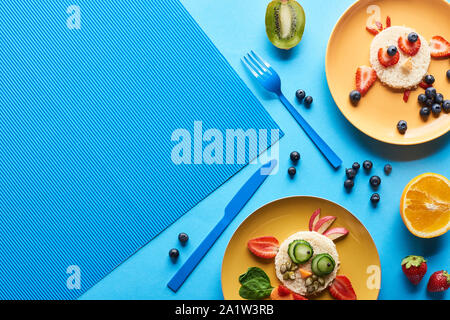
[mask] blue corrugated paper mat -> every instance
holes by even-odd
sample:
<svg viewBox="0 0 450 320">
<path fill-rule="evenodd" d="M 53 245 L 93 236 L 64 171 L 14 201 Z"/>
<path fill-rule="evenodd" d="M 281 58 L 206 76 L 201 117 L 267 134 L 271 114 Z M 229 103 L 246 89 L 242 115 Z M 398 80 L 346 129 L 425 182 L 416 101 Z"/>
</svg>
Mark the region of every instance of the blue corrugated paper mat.
<svg viewBox="0 0 450 320">
<path fill-rule="evenodd" d="M 224 133 L 226 129 L 277 129 L 276 124 L 178 0 L 152 1 L 97 0 L 83 1 L 16 0 L 3 2 L 0 9 L 0 299 L 75 299 L 227 180 L 247 163 L 225 164 L 174 164 L 171 155 L 176 142 L 170 140 L 177 129 L 184 129 L 192 134 L 192 162 L 195 154 L 194 122 L 201 120 L 204 132 L 211 127 Z M 81 289 L 76 276 L 81 273 Z"/>
</svg>

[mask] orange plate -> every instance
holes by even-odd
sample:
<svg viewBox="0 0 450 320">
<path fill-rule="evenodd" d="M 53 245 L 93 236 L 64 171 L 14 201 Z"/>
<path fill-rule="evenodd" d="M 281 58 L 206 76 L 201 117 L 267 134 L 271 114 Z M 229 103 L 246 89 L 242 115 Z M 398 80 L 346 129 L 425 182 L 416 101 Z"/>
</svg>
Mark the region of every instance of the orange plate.
<svg viewBox="0 0 450 320">
<path fill-rule="evenodd" d="M 239 275 L 246 272 L 249 267 L 258 267 L 264 270 L 270 278 L 272 286 L 280 284 L 276 276 L 273 259 L 267 260 L 260 259 L 251 254 L 247 248 L 247 241 L 253 238 L 264 236 L 275 236 L 281 243 L 289 236 L 299 231 L 308 231 L 308 225 L 310 217 L 317 208 L 322 208 L 321 216 L 332 215 L 338 217 L 333 226 L 346 227 L 350 233 L 344 238 L 336 242 L 341 264 L 338 274 L 346 275 L 351 281 L 357 295 L 358 299 L 373 300 L 378 298 L 379 290 L 374 275 L 374 271 L 378 276 L 377 280 L 381 281 L 381 273 L 379 257 L 376 247 L 369 233 L 358 219 L 344 208 L 332 202 L 320 198 L 299 196 L 278 200 L 268 204 L 256 211 L 243 222 L 234 234 L 229 243 L 224 256 L 222 267 L 222 287 L 224 298 L 228 300 L 242 299 L 239 295 L 240 284 L 238 280 Z M 333 299 L 326 290 L 315 299 Z"/>
<path fill-rule="evenodd" d="M 357 67 L 361 65 L 370 65 L 369 57 L 370 45 L 374 37 L 364 28 L 370 15 L 366 12 L 368 5 L 378 5 L 381 9 L 381 21 L 385 27 L 387 15 L 391 17 L 392 25 L 398 25 L 410 27 L 429 40 L 433 35 L 440 35 L 450 41 L 450 4 L 445 0 L 360 0 L 354 4 L 345 12 L 336 25 L 329 40 L 326 58 L 326 71 L 329 88 L 336 103 L 343 114 L 355 127 L 375 139 L 392 144 L 403 145 L 412 145 L 427 142 L 445 134 L 450 130 L 450 114 L 442 113 L 439 118 L 435 118 L 431 115 L 426 122 L 422 121 L 419 112 L 420 108 L 417 101 L 417 96 L 425 90 L 419 88 L 411 93 L 408 103 L 403 102 L 402 93 L 383 86 L 379 79 L 355 108 L 349 100 L 349 92 L 355 89 L 355 75 Z M 449 59 L 432 59 L 428 72 L 436 77 L 435 87 L 445 98 L 450 99 L 450 83 L 446 78 L 446 72 L 450 67 Z M 397 130 L 396 126 L 399 120 L 405 120 L 408 124 L 408 132 L 402 136 Z"/>
</svg>

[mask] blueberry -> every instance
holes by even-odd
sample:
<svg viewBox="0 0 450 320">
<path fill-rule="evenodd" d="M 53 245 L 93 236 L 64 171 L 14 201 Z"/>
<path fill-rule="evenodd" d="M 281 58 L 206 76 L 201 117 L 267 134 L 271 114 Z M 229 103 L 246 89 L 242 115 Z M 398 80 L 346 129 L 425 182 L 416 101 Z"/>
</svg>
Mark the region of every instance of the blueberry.
<svg viewBox="0 0 450 320">
<path fill-rule="evenodd" d="M 435 99 L 435 103 L 440 104 L 442 104 L 444 100 L 444 98 L 442 94 L 441 93 L 437 93 Z"/>
<path fill-rule="evenodd" d="M 178 236 L 178 238 L 181 243 L 185 243 L 189 240 L 189 236 L 185 233 L 180 233 Z"/>
<path fill-rule="evenodd" d="M 441 105 L 436 103 L 436 105 L 435 103 L 432 107 L 432 112 L 434 116 L 438 116 L 441 113 L 442 109 Z"/>
<path fill-rule="evenodd" d="M 354 186 L 354 181 L 350 179 L 347 179 L 344 183 L 344 187 L 348 190 L 352 189 Z"/>
<path fill-rule="evenodd" d="M 169 254 L 170 258 L 175 259 L 177 259 L 179 256 L 179 251 L 176 249 L 171 249 L 169 252 Z"/>
<path fill-rule="evenodd" d="M 397 51 L 398 51 L 396 46 L 391 45 L 391 46 L 388 47 L 387 51 L 388 55 L 392 57 L 396 55 Z"/>
<path fill-rule="evenodd" d="M 375 206 L 380 200 L 380 195 L 377 193 L 375 193 L 371 196 L 370 200 Z"/>
<path fill-rule="evenodd" d="M 397 125 L 397 128 L 400 134 L 405 134 L 407 130 L 407 122 L 403 120 L 400 120 Z"/>
<path fill-rule="evenodd" d="M 360 164 L 358 162 L 354 162 L 352 166 L 353 170 L 354 169 L 357 173 L 360 168 Z"/>
<path fill-rule="evenodd" d="M 420 94 L 418 97 L 418 101 L 420 104 L 424 104 L 426 102 L 427 98 L 425 94 Z"/>
<path fill-rule="evenodd" d="M 346 169 L 346 175 L 348 179 L 354 179 L 356 175 L 356 171 L 352 168 L 348 169 Z"/>
<path fill-rule="evenodd" d="M 431 109 L 429 107 L 425 106 L 426 107 L 422 107 L 420 111 L 420 115 L 425 118 L 429 116 L 431 112 Z"/>
<path fill-rule="evenodd" d="M 450 100 L 445 100 L 442 105 L 442 107 L 445 113 L 449 113 L 450 111 Z"/>
<path fill-rule="evenodd" d="M 350 93 L 350 99 L 353 104 L 357 104 L 360 101 L 361 97 L 361 93 L 359 91 L 355 90 Z"/>
<path fill-rule="evenodd" d="M 425 106 L 431 108 L 434 103 L 434 100 L 432 99 L 427 99 L 425 103 Z"/>
<path fill-rule="evenodd" d="M 288 170 L 288 174 L 292 177 L 296 175 L 296 169 L 294 167 L 290 167 Z"/>
<path fill-rule="evenodd" d="M 381 183 L 381 178 L 378 176 L 372 176 L 369 181 L 371 186 L 375 188 L 378 188 Z"/>
<path fill-rule="evenodd" d="M 418 36 L 417 33 L 413 32 L 411 32 L 408 36 L 408 41 L 412 43 L 414 43 L 418 40 Z"/>
<path fill-rule="evenodd" d="M 300 89 L 301 90 L 297 90 L 296 92 L 296 96 L 300 103 L 301 102 L 302 102 L 306 95 L 305 91 Z"/>
<path fill-rule="evenodd" d="M 435 82 L 435 80 L 434 76 L 430 75 L 426 75 L 423 80 L 424 80 L 425 83 L 431 85 Z"/>
<path fill-rule="evenodd" d="M 450 81 L 450 69 L 449 70 L 448 69 L 446 73 L 447 79 L 449 79 Z"/>
<path fill-rule="evenodd" d="M 435 99 L 436 95 L 436 89 L 432 87 L 430 87 L 425 90 L 425 94 L 427 97 L 427 98 L 431 99 Z"/>
<path fill-rule="evenodd" d="M 371 161 L 367 160 L 363 162 L 363 167 L 366 171 L 370 171 L 372 169 L 373 165 L 373 163 Z"/>
<path fill-rule="evenodd" d="M 384 167 L 384 171 L 386 175 L 390 175 L 392 171 L 392 165 L 388 164 L 387 163 Z"/>
<path fill-rule="evenodd" d="M 311 96 L 307 96 L 304 101 L 305 104 L 309 105 L 313 103 L 313 98 Z"/>
<path fill-rule="evenodd" d="M 301 157 L 299 152 L 295 151 L 293 151 L 292 153 L 291 151 L 290 158 L 292 162 L 297 162 L 299 161 Z"/>
</svg>

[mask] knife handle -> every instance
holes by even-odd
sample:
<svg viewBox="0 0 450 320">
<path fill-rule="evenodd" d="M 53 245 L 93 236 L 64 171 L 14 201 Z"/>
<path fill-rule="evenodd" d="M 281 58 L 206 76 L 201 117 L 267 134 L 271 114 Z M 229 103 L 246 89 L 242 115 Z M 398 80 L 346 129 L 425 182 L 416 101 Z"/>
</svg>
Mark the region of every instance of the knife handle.
<svg viewBox="0 0 450 320">
<path fill-rule="evenodd" d="M 224 217 L 207 236 L 197 248 L 186 261 L 183 265 L 173 277 L 168 284 L 168 287 L 175 292 L 179 291 L 178 290 L 193 270 L 206 254 L 209 250 L 226 228 L 229 223 L 228 219 Z"/>
</svg>

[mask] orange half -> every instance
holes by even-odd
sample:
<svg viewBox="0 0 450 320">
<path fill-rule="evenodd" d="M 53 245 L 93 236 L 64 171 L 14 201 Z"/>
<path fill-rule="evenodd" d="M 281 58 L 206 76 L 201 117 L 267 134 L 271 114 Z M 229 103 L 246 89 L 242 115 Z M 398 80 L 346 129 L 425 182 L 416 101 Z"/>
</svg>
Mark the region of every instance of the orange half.
<svg viewBox="0 0 450 320">
<path fill-rule="evenodd" d="M 404 222 L 409 231 L 415 235 L 422 238 L 432 238 L 445 234 L 450 228 L 450 181 L 445 177 L 441 175 L 433 173 L 427 173 L 419 176 L 410 181 L 403 191 L 400 206 L 401 215 Z"/>
</svg>

